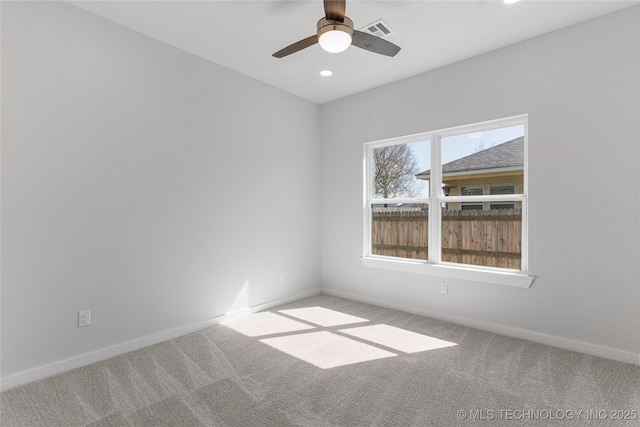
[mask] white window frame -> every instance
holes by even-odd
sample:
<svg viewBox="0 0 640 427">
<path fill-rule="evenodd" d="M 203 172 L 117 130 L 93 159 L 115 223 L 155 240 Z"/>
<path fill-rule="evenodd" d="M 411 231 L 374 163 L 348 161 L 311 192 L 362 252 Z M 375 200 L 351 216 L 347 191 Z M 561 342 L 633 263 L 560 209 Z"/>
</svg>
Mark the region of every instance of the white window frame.
<svg viewBox="0 0 640 427">
<path fill-rule="evenodd" d="M 462 279 L 480 282 L 526 288 L 530 287 L 534 277 L 528 274 L 528 216 L 527 212 L 528 176 L 527 170 L 528 158 L 528 114 L 433 131 L 379 141 L 365 143 L 363 153 L 364 192 L 363 203 L 363 251 L 362 262 L 364 266 L 414 273 L 426 274 L 445 278 Z M 444 196 L 441 191 L 442 175 L 441 152 L 441 141 L 444 137 L 513 126 L 524 125 L 524 180 L 523 193 L 510 195 L 456 196 Z M 441 258 L 442 237 L 441 233 L 442 215 L 440 207 L 449 202 L 486 202 L 507 201 L 520 202 L 522 207 L 521 269 L 517 270 L 444 262 Z M 371 240 L 371 205 L 385 203 L 426 203 L 429 207 L 429 252 L 427 261 L 405 258 L 399 258 L 373 254 Z M 374 198 L 372 189 L 373 173 L 371 153 L 373 149 L 392 145 L 430 140 L 431 156 L 429 187 L 429 198 L 400 198 L 384 199 Z"/>
</svg>

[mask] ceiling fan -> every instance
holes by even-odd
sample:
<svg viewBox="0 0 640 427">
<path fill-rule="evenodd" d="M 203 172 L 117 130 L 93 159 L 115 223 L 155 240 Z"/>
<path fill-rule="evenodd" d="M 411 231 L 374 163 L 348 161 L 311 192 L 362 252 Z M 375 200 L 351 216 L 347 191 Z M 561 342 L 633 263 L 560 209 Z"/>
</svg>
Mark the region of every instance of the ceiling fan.
<svg viewBox="0 0 640 427">
<path fill-rule="evenodd" d="M 317 24 L 317 34 L 301 40 L 288 46 L 273 54 L 274 57 L 281 58 L 311 46 L 317 43 L 325 50 L 332 53 L 336 53 L 344 51 L 351 45 L 376 53 L 392 57 L 400 51 L 400 47 L 383 39 L 373 35 L 353 29 L 353 21 L 345 16 L 346 0 L 324 0 L 325 17 L 319 20 Z"/>
</svg>

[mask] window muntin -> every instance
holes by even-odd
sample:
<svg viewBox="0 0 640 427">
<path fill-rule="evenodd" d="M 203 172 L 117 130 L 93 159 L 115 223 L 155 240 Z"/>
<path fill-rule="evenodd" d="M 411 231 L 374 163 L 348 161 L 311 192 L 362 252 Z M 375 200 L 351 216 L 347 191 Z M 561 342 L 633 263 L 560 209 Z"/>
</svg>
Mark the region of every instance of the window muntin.
<svg viewBox="0 0 640 427">
<path fill-rule="evenodd" d="M 376 148 L 405 144 L 410 146 L 414 155 L 422 160 L 417 177 L 427 183 L 419 195 L 403 194 L 399 197 L 380 197 L 381 191 L 369 191 L 365 203 L 365 233 L 364 256 L 420 261 L 431 264 L 527 272 L 526 227 L 526 180 L 524 154 L 527 120 L 526 115 L 514 118 L 426 133 L 409 137 L 365 144 L 367 175 L 367 188 L 378 188 L 373 182 L 375 178 L 372 154 Z M 516 157 L 517 162 L 504 160 L 505 152 Z M 466 215 L 477 215 L 475 220 L 463 219 Z M 429 159 L 429 165 L 424 167 L 424 159 Z M 386 236 L 381 238 L 381 230 L 385 230 Z M 497 164 L 488 162 L 497 159 Z"/>
</svg>

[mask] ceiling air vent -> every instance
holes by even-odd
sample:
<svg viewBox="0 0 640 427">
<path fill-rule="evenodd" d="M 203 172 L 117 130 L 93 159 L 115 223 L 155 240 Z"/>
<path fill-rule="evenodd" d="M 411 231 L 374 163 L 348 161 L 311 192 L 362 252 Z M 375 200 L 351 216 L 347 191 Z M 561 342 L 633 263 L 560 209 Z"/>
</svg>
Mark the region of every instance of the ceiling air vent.
<svg viewBox="0 0 640 427">
<path fill-rule="evenodd" d="M 367 33 L 378 37 L 383 38 L 391 34 L 393 34 L 396 32 L 386 23 L 381 19 L 359 29 L 359 31 Z"/>
</svg>

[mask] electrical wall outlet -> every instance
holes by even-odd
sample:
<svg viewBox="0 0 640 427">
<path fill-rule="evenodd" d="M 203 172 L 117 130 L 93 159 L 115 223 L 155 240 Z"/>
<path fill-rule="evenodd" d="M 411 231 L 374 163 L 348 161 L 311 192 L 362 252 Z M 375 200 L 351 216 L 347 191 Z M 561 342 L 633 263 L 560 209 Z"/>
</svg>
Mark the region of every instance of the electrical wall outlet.
<svg viewBox="0 0 640 427">
<path fill-rule="evenodd" d="M 91 310 L 86 310 L 78 312 L 78 327 L 85 327 L 91 325 Z"/>
<path fill-rule="evenodd" d="M 282 271 L 278 274 L 280 274 L 280 282 L 284 282 L 285 280 L 285 273 L 286 272 Z"/>
<path fill-rule="evenodd" d="M 448 283 L 446 282 L 441 282 L 441 293 L 448 294 Z"/>
</svg>

